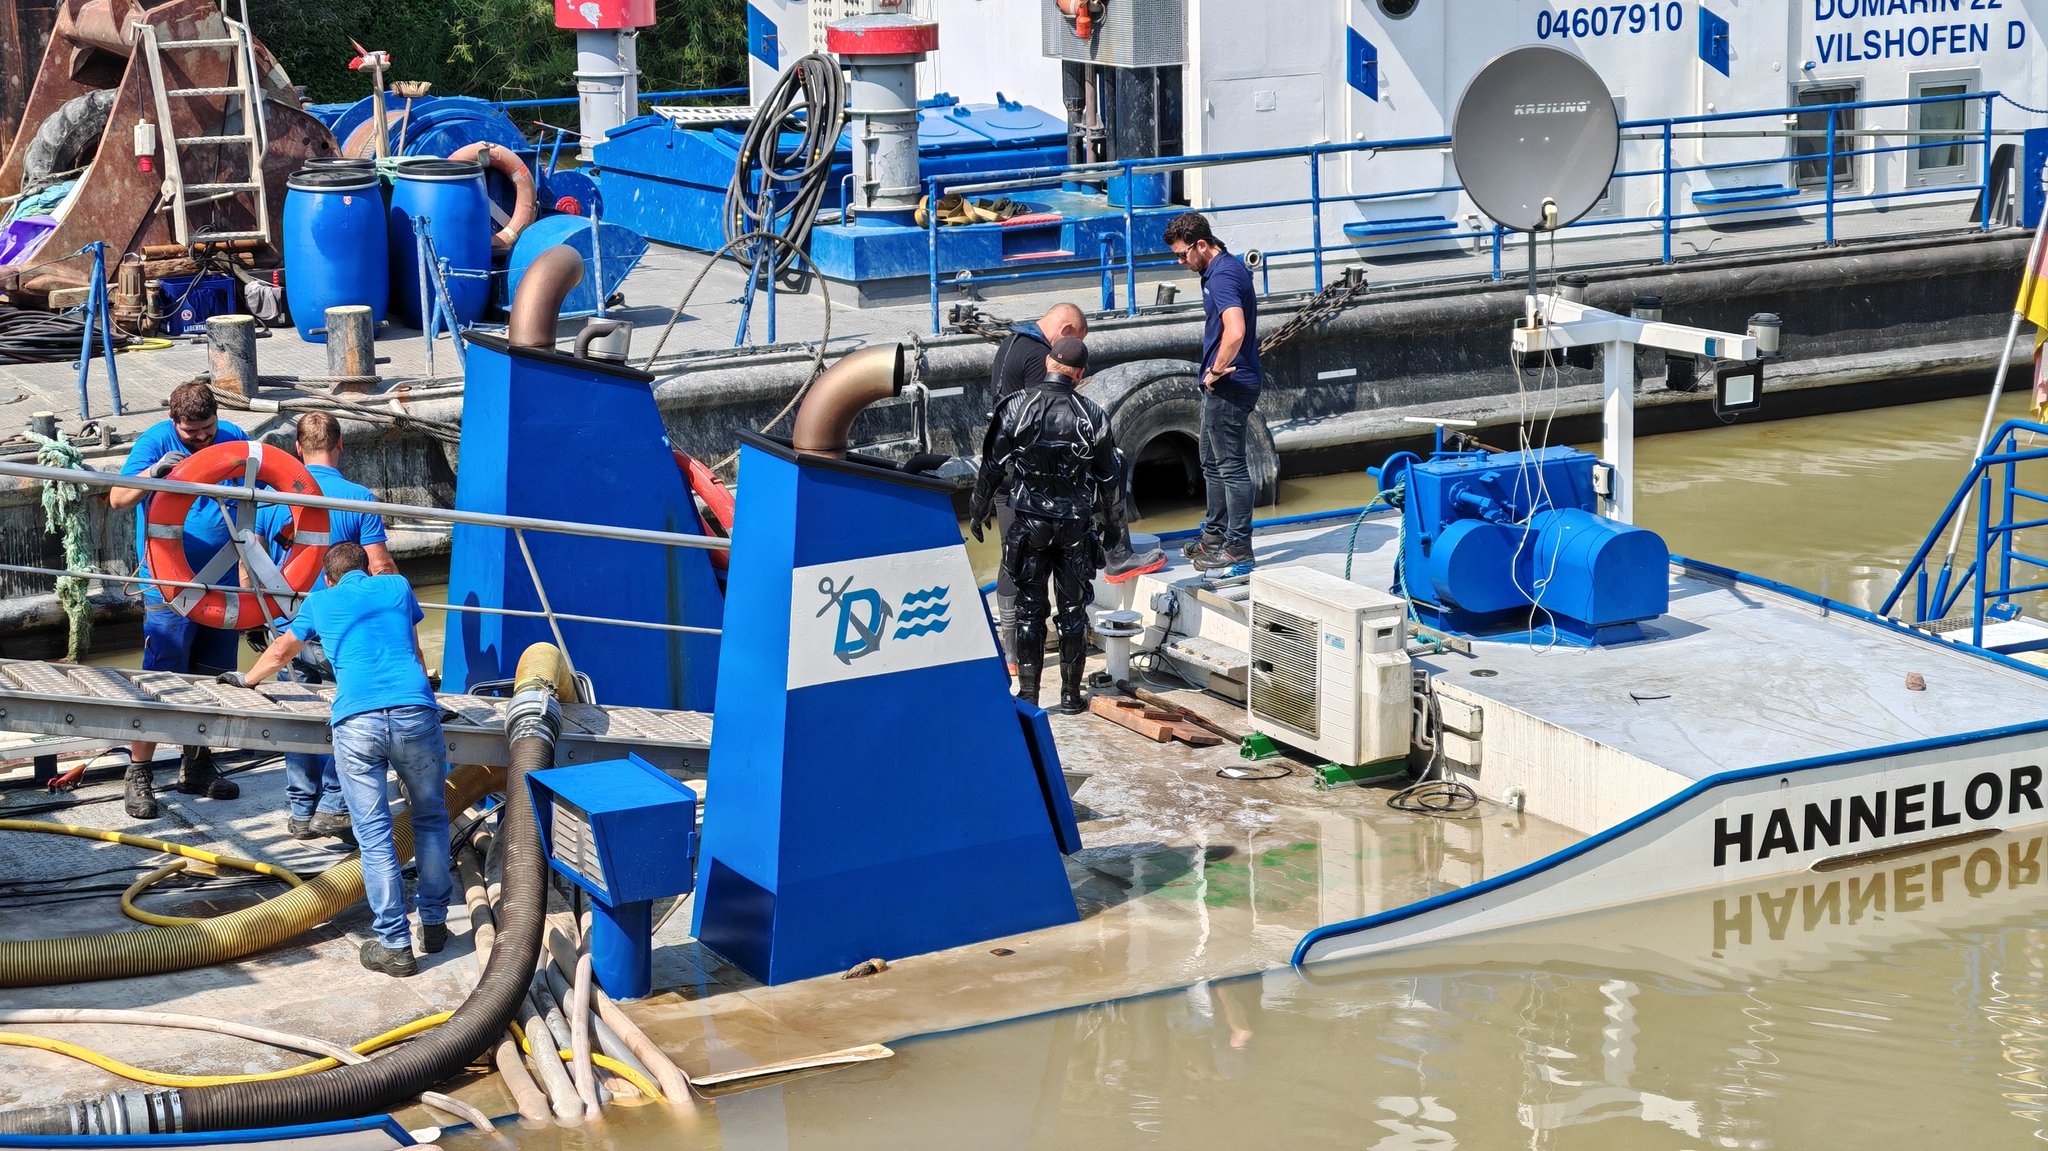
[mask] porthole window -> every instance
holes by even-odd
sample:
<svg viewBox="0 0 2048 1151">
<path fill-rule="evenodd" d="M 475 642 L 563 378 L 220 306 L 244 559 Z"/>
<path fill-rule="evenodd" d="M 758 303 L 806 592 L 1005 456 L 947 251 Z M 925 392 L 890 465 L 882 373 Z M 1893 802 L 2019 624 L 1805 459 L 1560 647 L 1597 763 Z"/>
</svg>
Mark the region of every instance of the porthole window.
<svg viewBox="0 0 2048 1151">
<path fill-rule="evenodd" d="M 1421 0 L 1378 0 L 1378 6 L 1383 15 L 1393 19 L 1402 19 L 1411 14 Z"/>
</svg>

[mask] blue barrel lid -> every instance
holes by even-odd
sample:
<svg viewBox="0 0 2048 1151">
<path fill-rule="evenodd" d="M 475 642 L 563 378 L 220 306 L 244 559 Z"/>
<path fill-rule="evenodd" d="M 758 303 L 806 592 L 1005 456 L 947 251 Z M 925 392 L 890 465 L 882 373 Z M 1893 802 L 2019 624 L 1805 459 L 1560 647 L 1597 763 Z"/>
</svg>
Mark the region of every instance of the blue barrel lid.
<svg viewBox="0 0 2048 1151">
<path fill-rule="evenodd" d="M 956 111 L 956 115 L 963 123 L 999 144 L 1013 144 L 1049 140 L 1064 140 L 1066 133 L 1065 121 L 1035 107 L 1016 103 L 966 105 Z"/>
<path fill-rule="evenodd" d="M 331 164 L 317 165 L 309 161 L 308 166 L 292 174 L 286 182 L 289 189 L 319 192 L 341 192 L 373 190 L 379 187 L 379 179 L 373 165 L 368 167 Z"/>
<path fill-rule="evenodd" d="M 401 157 L 394 166 L 394 179 L 449 182 L 479 179 L 483 173 L 482 164 L 471 160 L 454 160 L 421 156 Z"/>
</svg>

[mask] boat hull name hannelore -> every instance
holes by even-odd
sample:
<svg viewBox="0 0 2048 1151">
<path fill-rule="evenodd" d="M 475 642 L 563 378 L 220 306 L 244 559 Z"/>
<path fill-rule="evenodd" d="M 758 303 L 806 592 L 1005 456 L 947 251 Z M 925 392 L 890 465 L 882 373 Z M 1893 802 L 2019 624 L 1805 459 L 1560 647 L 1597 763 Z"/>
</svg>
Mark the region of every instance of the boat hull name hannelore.
<svg viewBox="0 0 2048 1151">
<path fill-rule="evenodd" d="M 2031 764 L 1975 774 L 1966 782 L 1947 780 L 1909 784 L 1876 792 L 1779 807 L 1766 812 L 1716 817 L 1713 832 L 1713 863 L 1716 867 L 1942 829 L 2043 809 L 2041 766 Z"/>
</svg>

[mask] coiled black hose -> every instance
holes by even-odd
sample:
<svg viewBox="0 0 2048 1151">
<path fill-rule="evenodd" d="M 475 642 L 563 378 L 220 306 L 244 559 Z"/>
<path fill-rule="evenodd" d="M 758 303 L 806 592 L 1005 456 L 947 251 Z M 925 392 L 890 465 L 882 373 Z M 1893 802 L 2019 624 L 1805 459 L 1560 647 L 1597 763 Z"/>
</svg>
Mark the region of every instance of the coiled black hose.
<svg viewBox="0 0 2048 1151">
<path fill-rule="evenodd" d="M 83 318 L 72 313 L 57 313 L 27 310 L 0 303 L 0 364 L 24 364 L 74 361 L 79 357 L 84 335 Z M 117 348 L 130 342 L 130 338 L 117 332 L 112 339 Z"/>
<path fill-rule="evenodd" d="M 0 1133 L 62 1135 L 224 1131 L 349 1119 L 387 1109 L 453 1077 L 502 1037 L 519 1006 L 537 962 L 545 923 L 548 865 L 541 848 L 525 775 L 552 766 L 559 723 L 554 684 L 565 678 L 539 669 L 545 661 L 531 649 L 521 658 L 516 697 L 505 718 L 511 749 L 503 817 L 504 884 L 495 944 L 478 986 L 445 1023 L 400 1047 L 366 1062 L 300 1077 L 205 1088 L 116 1092 L 90 1101 L 0 1112 Z M 558 660 L 560 653 L 536 644 Z"/>
<path fill-rule="evenodd" d="M 797 253 L 807 250 L 807 239 L 828 189 L 833 156 L 846 121 L 846 82 L 839 64 L 831 56 L 816 52 L 799 58 L 768 93 L 746 130 L 726 196 L 723 219 L 724 235 L 729 243 L 756 231 L 773 232 L 789 242 L 777 247 L 768 269 L 778 277 L 789 271 Z M 803 111 L 801 135 L 788 153 L 780 151 L 783 126 L 798 109 Z M 756 256 L 751 247 L 735 247 L 736 259 L 751 270 Z"/>
</svg>

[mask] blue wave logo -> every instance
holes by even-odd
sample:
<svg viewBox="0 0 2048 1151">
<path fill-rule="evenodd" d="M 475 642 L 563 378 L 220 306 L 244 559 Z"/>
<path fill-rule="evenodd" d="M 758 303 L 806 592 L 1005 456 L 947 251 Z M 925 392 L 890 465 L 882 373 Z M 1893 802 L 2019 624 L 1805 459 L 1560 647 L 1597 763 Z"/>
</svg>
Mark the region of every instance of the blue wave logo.
<svg viewBox="0 0 2048 1151">
<path fill-rule="evenodd" d="M 950 625 L 949 588 L 942 586 L 909 592 L 903 598 L 892 638 L 899 640 L 944 632 Z"/>
</svg>

